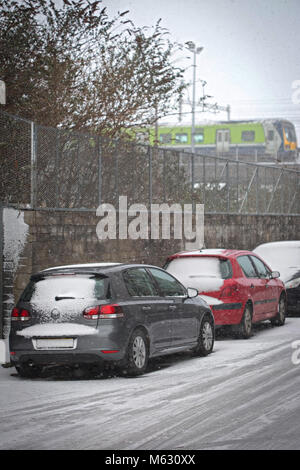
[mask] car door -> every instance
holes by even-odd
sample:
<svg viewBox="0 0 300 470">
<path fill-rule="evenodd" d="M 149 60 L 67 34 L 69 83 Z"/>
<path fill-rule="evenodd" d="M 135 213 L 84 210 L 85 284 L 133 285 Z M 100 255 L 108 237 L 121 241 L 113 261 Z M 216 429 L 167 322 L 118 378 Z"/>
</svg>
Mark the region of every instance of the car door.
<svg viewBox="0 0 300 470">
<path fill-rule="evenodd" d="M 253 321 L 259 321 L 263 317 L 265 309 L 266 291 L 265 280 L 260 278 L 259 277 L 253 263 L 248 255 L 243 255 L 238 257 L 237 256 L 237 261 L 243 272 L 245 276 L 243 282 L 246 295 L 252 300 L 253 306 Z"/>
<path fill-rule="evenodd" d="M 196 309 L 198 308 L 194 305 L 183 302 L 187 297 L 187 293 L 185 288 L 178 280 L 168 273 L 158 268 L 149 268 L 149 271 L 153 277 L 161 293 L 169 303 L 168 309 L 171 313 L 172 341 L 172 346 L 176 347 L 185 345 L 196 341 L 198 337 L 198 331 L 199 327 Z"/>
<path fill-rule="evenodd" d="M 135 323 L 142 323 L 147 329 L 149 333 L 153 351 L 161 350 L 170 347 L 172 342 L 172 338 L 171 319 L 172 313 L 169 308 L 169 301 L 161 296 L 155 283 L 145 268 L 128 268 L 123 273 L 123 277 L 125 286 L 130 297 L 129 303 L 129 307 L 135 319 Z"/>
<path fill-rule="evenodd" d="M 262 315 L 262 320 L 264 316 L 267 318 L 274 315 L 277 309 L 279 294 L 277 284 L 275 280 L 271 278 L 271 272 L 268 267 L 264 264 L 262 260 L 251 254 L 250 258 L 253 263 L 258 274 L 264 285 L 265 292 Z"/>
</svg>

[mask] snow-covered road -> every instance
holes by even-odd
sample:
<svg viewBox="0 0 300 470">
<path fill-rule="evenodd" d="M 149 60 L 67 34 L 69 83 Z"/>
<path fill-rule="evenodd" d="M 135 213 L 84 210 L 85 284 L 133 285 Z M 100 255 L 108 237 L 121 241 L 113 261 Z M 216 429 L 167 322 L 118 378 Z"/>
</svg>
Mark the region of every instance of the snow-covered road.
<svg viewBox="0 0 300 470">
<path fill-rule="evenodd" d="M 138 378 L 128 378 L 108 376 L 86 380 L 60 378 L 53 376 L 36 379 L 23 379 L 17 376 L 13 368 L 0 368 L 0 449 L 117 449 L 121 450 L 146 449 L 156 450 L 163 449 L 300 449 L 300 365 L 295 364 L 300 357 L 292 343 L 300 340 L 300 318 L 288 318 L 285 326 L 275 329 L 266 323 L 255 328 L 255 335 L 249 340 L 236 340 L 229 336 L 218 338 L 215 344 L 214 353 L 205 358 L 197 358 L 189 354 L 173 355 L 152 363 L 148 373 Z"/>
</svg>

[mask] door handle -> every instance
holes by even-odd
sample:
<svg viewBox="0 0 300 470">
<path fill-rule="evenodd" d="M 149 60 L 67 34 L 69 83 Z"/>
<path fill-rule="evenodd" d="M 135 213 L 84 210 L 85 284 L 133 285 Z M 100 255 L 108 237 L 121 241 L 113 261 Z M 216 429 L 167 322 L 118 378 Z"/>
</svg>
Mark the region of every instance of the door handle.
<svg viewBox="0 0 300 470">
<path fill-rule="evenodd" d="M 149 306 L 145 305 L 147 306 L 142 306 L 142 310 L 147 311 L 151 310 L 151 306 Z"/>
<path fill-rule="evenodd" d="M 169 310 L 176 310 L 177 306 L 176 308 L 176 305 L 170 305 L 169 308 Z"/>
</svg>

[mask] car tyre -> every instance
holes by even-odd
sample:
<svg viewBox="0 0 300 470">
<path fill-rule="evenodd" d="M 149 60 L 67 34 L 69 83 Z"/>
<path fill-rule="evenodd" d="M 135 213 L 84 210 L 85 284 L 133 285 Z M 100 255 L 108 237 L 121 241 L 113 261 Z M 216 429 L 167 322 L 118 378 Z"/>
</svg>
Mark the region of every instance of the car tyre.
<svg viewBox="0 0 300 470">
<path fill-rule="evenodd" d="M 201 322 L 198 340 L 198 344 L 196 350 L 195 348 L 195 353 L 200 356 L 206 356 L 212 352 L 214 344 L 214 324 L 213 320 L 209 315 L 205 315 Z"/>
<path fill-rule="evenodd" d="M 136 329 L 133 333 L 130 339 L 127 350 L 127 362 L 125 366 L 125 372 L 127 376 L 137 376 L 143 374 L 147 368 L 149 356 L 149 352 L 148 343 L 146 335 L 142 329 Z"/>
<path fill-rule="evenodd" d="M 242 319 L 238 329 L 238 336 L 241 338 L 245 339 L 249 339 L 252 335 L 252 310 L 249 304 L 248 303 L 245 307 Z"/>
<path fill-rule="evenodd" d="M 286 300 L 284 296 L 282 295 L 279 300 L 278 307 L 278 311 L 276 316 L 275 317 L 271 319 L 271 324 L 275 326 L 282 326 L 285 324 L 286 314 Z"/>
<path fill-rule="evenodd" d="M 42 372 L 43 368 L 42 366 L 38 366 L 36 365 L 30 366 L 26 364 L 21 364 L 23 365 L 18 364 L 20 365 L 15 365 L 15 367 L 19 375 L 24 378 L 36 378 L 40 376 Z"/>
</svg>

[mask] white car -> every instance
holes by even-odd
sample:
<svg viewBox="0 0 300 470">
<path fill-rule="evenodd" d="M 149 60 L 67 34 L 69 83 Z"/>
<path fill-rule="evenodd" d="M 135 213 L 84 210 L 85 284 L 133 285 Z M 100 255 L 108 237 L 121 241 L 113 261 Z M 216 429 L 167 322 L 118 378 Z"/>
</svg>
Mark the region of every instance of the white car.
<svg viewBox="0 0 300 470">
<path fill-rule="evenodd" d="M 300 313 L 300 240 L 294 241 L 286 241 L 274 242 L 262 244 L 255 248 L 253 251 L 266 261 L 266 262 L 272 269 L 280 272 L 280 277 L 285 284 L 287 295 L 287 308 L 289 313 Z"/>
</svg>

